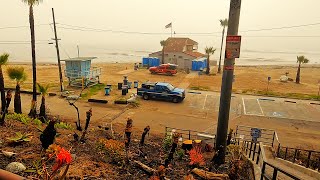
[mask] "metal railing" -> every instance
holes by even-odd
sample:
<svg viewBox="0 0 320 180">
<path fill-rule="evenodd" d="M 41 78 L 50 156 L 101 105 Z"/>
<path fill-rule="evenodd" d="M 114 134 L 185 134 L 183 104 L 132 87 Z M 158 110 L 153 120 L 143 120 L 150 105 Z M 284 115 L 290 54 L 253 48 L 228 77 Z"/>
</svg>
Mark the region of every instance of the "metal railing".
<svg viewBox="0 0 320 180">
<path fill-rule="evenodd" d="M 191 130 L 182 129 L 170 127 L 165 127 L 165 131 L 166 135 L 170 134 L 172 131 L 173 130 L 174 130 L 182 135 L 182 139 L 195 140 L 203 140 L 212 144 L 214 148 L 215 147 L 215 143 L 216 135 L 212 134 L 209 134 L 205 132 L 203 132 Z"/>
<path fill-rule="evenodd" d="M 64 70 L 65 76 L 72 79 L 77 78 L 94 78 L 101 75 L 101 68 L 95 67 L 91 68 L 91 69 L 87 71 L 75 70 Z"/>
<path fill-rule="evenodd" d="M 259 128 L 261 131 L 261 135 L 259 138 L 259 142 L 263 142 L 264 144 L 271 145 L 273 148 L 275 141 L 276 138 L 277 140 L 277 135 L 275 130 L 271 129 Z M 243 140 L 247 140 L 248 141 L 252 139 L 251 132 L 252 132 L 251 129 L 257 127 L 245 126 L 241 125 L 237 125 L 235 135 L 236 133 L 236 137 L 239 136 L 243 136 Z"/>
<path fill-rule="evenodd" d="M 293 163 L 298 164 L 307 168 L 315 170 L 319 170 L 317 171 L 320 172 L 320 153 L 319 151 L 300 149 L 298 148 L 284 147 L 279 144 L 278 148 L 277 149 L 277 157 L 282 159 L 290 161 Z"/>
<path fill-rule="evenodd" d="M 263 143 L 261 142 L 243 141 L 242 144 L 243 153 L 251 160 L 256 164 L 261 167 L 261 174 L 260 178 L 261 180 L 266 179 L 271 180 L 276 180 L 278 176 L 278 172 L 281 172 L 284 176 L 289 177 L 296 180 L 300 180 L 301 179 L 292 174 L 282 169 L 267 162 L 264 156 Z M 270 175 L 270 171 L 272 175 L 271 177 Z"/>
<path fill-rule="evenodd" d="M 261 137 L 257 139 L 260 142 L 264 143 L 264 144 L 272 146 L 275 152 L 277 157 L 286 160 L 291 161 L 291 162 L 296 164 L 301 165 L 307 168 L 320 171 L 320 152 L 318 151 L 295 148 L 290 147 L 282 146 L 280 142 L 276 131 L 271 129 L 258 128 L 261 129 Z M 251 141 L 251 137 L 250 132 L 251 134 L 251 128 L 257 128 L 255 127 L 238 125 L 236 131 L 236 137 L 241 135 L 244 136 L 243 140 L 246 141 Z"/>
<path fill-rule="evenodd" d="M 265 179 L 272 180 L 276 180 L 278 175 L 278 172 L 280 172 L 286 176 L 291 178 L 295 180 L 299 180 L 301 179 L 283 170 L 282 169 L 275 166 L 269 163 L 264 161 L 262 167 L 261 179 L 260 177 L 261 180 Z M 265 173 L 266 171 L 266 167 L 269 166 L 273 169 L 272 178 Z"/>
</svg>

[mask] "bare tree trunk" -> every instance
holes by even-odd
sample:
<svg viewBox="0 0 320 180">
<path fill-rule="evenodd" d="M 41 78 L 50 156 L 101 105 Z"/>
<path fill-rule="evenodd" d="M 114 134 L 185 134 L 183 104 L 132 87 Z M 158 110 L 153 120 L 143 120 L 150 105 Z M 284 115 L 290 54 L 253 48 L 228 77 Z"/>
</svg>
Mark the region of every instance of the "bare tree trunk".
<svg viewBox="0 0 320 180">
<path fill-rule="evenodd" d="M 225 29 L 225 25 L 223 28 L 222 35 L 221 48 L 220 53 L 219 64 L 218 69 L 218 73 L 221 73 L 221 64 L 222 52 L 224 37 Z"/>
<path fill-rule="evenodd" d="M 4 112 L 6 105 L 5 91 L 4 88 L 4 81 L 2 69 L 2 66 L 0 66 L 0 83 L 1 99 L 1 112 Z"/>
<path fill-rule="evenodd" d="M 296 83 L 299 84 L 300 82 L 300 72 L 301 64 L 299 61 L 299 64 L 296 77 Z"/>
<path fill-rule="evenodd" d="M 34 22 L 33 7 L 34 6 L 30 5 L 29 10 L 29 19 L 31 35 L 31 40 L 32 58 L 32 63 L 33 81 L 33 95 L 30 112 L 29 115 L 30 116 L 34 118 L 35 118 L 36 114 L 37 96 L 36 81 L 37 83 L 36 76 L 36 62 L 35 45 L 35 39 Z"/>
</svg>

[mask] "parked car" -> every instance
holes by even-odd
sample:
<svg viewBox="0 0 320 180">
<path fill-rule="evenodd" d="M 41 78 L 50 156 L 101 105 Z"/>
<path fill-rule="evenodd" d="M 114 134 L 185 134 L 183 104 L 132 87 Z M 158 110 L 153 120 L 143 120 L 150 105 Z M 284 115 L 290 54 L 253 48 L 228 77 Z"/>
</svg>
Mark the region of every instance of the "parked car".
<svg viewBox="0 0 320 180">
<path fill-rule="evenodd" d="M 150 67 L 149 70 L 151 73 L 152 74 L 161 74 L 172 75 L 177 73 L 177 65 L 173 64 L 162 64 L 162 65 L 155 67 Z"/>
<path fill-rule="evenodd" d="M 137 89 L 137 95 L 142 96 L 142 97 L 144 100 L 155 99 L 159 99 L 164 100 L 171 101 L 175 103 L 181 102 L 184 100 L 185 96 L 185 90 L 180 88 L 176 88 L 169 83 L 160 82 L 154 83 L 146 82 L 148 83 L 143 83 L 140 88 Z"/>
</svg>

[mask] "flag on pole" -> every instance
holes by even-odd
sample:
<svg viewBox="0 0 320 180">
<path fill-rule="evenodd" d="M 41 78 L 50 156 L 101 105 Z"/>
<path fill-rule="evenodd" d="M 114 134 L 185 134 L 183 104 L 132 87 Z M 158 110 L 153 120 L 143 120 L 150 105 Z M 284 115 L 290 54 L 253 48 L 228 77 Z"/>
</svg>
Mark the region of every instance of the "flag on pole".
<svg viewBox="0 0 320 180">
<path fill-rule="evenodd" d="M 172 26 L 172 22 L 168 24 L 164 27 L 167 28 L 171 28 Z"/>
</svg>

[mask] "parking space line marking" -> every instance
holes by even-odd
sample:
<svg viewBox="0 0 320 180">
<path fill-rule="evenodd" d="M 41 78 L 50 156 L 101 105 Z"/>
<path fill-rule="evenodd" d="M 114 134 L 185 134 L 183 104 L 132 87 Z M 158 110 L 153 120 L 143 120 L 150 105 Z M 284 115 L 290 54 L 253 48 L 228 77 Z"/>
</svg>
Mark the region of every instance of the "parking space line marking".
<svg viewBox="0 0 320 180">
<path fill-rule="evenodd" d="M 247 115 L 246 110 L 244 99 L 242 96 L 243 110 L 244 108 L 244 114 Z"/>
<path fill-rule="evenodd" d="M 262 115 L 263 117 L 264 115 L 264 113 L 260 104 L 259 99 L 257 99 L 257 102 L 261 111 Z"/>
<path fill-rule="evenodd" d="M 206 102 L 208 94 L 207 94 L 204 101 L 203 108 L 202 109 L 206 108 L 205 107 Z"/>
</svg>

